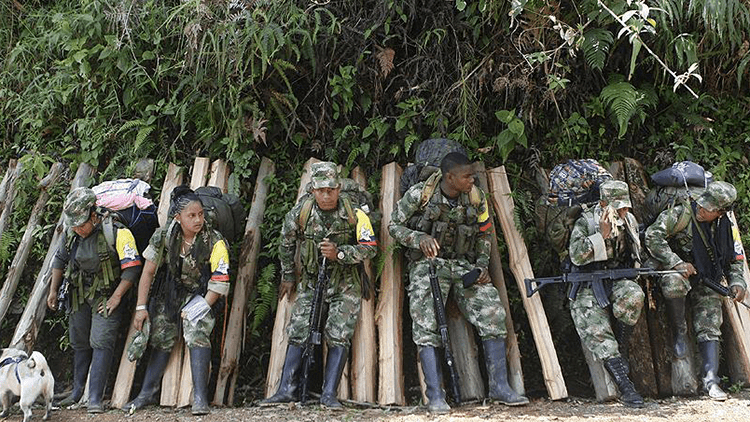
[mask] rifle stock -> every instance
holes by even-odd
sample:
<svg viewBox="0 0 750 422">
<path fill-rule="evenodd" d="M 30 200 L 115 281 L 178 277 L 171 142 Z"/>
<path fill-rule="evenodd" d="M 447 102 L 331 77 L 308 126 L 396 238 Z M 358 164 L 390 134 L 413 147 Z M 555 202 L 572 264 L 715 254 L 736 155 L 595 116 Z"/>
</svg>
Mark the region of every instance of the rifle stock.
<svg viewBox="0 0 750 422">
<path fill-rule="evenodd" d="M 445 360 L 449 370 L 451 381 L 452 394 L 456 403 L 461 404 L 461 398 L 459 382 L 459 377 L 451 347 L 443 298 L 440 288 L 435 266 L 434 259 L 430 259 L 429 273 L 430 283 L 433 299 L 434 308 L 445 356 Z"/>
<path fill-rule="evenodd" d="M 302 370 L 301 389 L 301 401 L 304 405 L 309 397 L 309 375 L 310 369 L 314 363 L 316 346 L 322 344 L 322 310 L 324 297 L 327 289 L 328 279 L 326 272 L 326 258 L 324 257 L 318 271 L 318 277 L 313 296 L 311 307 L 309 330 L 309 334 L 303 349 L 302 362 L 303 366 Z"/>
</svg>

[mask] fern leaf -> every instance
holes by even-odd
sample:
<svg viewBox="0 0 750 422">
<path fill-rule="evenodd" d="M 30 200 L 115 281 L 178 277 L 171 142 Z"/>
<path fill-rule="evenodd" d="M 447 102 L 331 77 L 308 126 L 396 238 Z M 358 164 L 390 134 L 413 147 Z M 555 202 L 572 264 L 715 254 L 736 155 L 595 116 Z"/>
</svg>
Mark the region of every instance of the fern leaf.
<svg viewBox="0 0 750 422">
<path fill-rule="evenodd" d="M 600 94 L 600 98 L 614 116 L 619 126 L 619 132 L 618 136 L 621 137 L 626 133 L 628 123 L 638 108 L 638 101 L 639 95 L 635 88 L 629 82 L 618 82 L 610 84 L 603 88 Z"/>
<path fill-rule="evenodd" d="M 584 34 L 584 39 L 582 47 L 587 64 L 594 69 L 601 70 L 604 65 L 610 49 L 614 41 L 614 38 L 611 32 L 602 28 L 595 28 L 588 31 Z"/>
</svg>

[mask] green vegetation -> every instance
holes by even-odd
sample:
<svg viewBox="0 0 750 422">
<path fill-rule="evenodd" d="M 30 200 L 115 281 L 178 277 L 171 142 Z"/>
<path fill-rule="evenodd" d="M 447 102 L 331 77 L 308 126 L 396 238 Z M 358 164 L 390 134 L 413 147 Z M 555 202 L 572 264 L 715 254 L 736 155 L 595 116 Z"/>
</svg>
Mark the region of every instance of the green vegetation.
<svg viewBox="0 0 750 422">
<path fill-rule="evenodd" d="M 534 243 L 532 203 L 539 191 L 529 169 L 532 162 L 546 168 L 568 158 L 593 157 L 607 163 L 631 155 L 653 172 L 683 158 L 698 162 L 738 187 L 737 213 L 746 244 L 750 244 L 750 128 L 748 90 L 750 10 L 744 0 L 672 0 L 558 1 L 516 0 L 511 1 L 337 0 L 326 2 L 247 0 L 32 0 L 25 2 L 0 2 L 0 168 L 11 158 L 29 157 L 18 204 L 33 202 L 35 181 L 53 161 L 62 160 L 73 170 L 83 161 L 98 167 L 100 180 L 126 175 L 137 157 L 145 156 L 189 167 L 195 154 L 227 159 L 233 169 L 235 190 L 249 203 L 260 156 L 270 156 L 282 170 L 272 181 L 264 224 L 263 267 L 252 302 L 252 334 L 263 338 L 275 299 L 277 232 L 284 214 L 292 205 L 301 164 L 310 156 L 339 161 L 348 170 L 360 164 L 370 176 L 370 188 L 376 193 L 380 167 L 389 161 L 409 162 L 419 141 L 434 136 L 458 140 L 489 167 L 507 165 L 527 238 Z M 61 184 L 38 235 L 19 295 L 24 301 L 44 254 L 67 187 Z M 28 211 L 19 206 L 7 233 L 0 240 L 0 260 L 6 268 L 25 225 Z M 159 165 L 153 186 L 157 196 L 167 167 Z"/>
</svg>

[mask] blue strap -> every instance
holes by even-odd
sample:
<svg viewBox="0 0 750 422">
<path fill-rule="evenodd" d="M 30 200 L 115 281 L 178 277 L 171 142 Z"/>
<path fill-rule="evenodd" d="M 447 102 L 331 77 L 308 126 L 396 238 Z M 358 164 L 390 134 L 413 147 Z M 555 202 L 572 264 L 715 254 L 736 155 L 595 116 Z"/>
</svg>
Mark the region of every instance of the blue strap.
<svg viewBox="0 0 750 422">
<path fill-rule="evenodd" d="M 15 375 L 17 380 L 20 385 L 20 381 L 21 382 L 18 370 L 18 363 L 22 362 L 24 360 L 28 358 L 24 356 L 19 356 L 15 357 L 10 357 L 0 361 L 0 368 L 11 364 L 16 364 L 15 371 Z"/>
</svg>

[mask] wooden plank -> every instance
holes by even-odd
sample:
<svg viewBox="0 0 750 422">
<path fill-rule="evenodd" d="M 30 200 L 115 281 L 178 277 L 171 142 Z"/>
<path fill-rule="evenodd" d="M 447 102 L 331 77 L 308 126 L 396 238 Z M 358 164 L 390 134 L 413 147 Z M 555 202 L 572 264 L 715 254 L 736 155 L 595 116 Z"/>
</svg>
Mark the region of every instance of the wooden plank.
<svg viewBox="0 0 750 422">
<path fill-rule="evenodd" d="M 278 387 L 285 358 L 288 341 L 288 336 L 286 332 L 286 328 L 290 322 L 292 306 L 296 298 L 296 292 L 280 299 L 278 303 L 272 336 L 270 357 L 266 382 L 266 397 L 269 397 L 275 393 Z M 311 158 L 304 164 L 297 196 L 298 201 L 305 192 L 306 185 L 310 182 L 311 177 L 310 172 L 310 167 L 313 163 L 321 161 L 315 158 Z M 299 256 L 299 251 L 297 251 L 296 258 L 296 267 L 295 271 L 297 280 L 299 280 L 300 269 L 298 260 Z"/>
<path fill-rule="evenodd" d="M 183 184 L 183 175 L 182 168 L 172 163 L 170 163 L 168 167 L 167 172 L 160 196 L 158 212 L 157 213 L 160 227 L 165 227 L 167 224 L 168 213 L 171 194 L 175 187 Z"/>
<path fill-rule="evenodd" d="M 17 181 L 23 171 L 23 164 L 19 161 L 6 183 L 5 194 L 5 201 L 4 206 L 0 215 L 0 237 L 3 234 L 10 220 L 14 205 L 17 185 Z"/>
<path fill-rule="evenodd" d="M 515 226 L 513 215 L 514 204 L 510 195 L 511 191 L 504 166 L 488 170 L 490 194 L 494 207 L 501 225 L 510 256 L 509 260 L 511 269 L 516 279 L 523 303 L 528 315 L 528 318 L 540 359 L 545 382 L 550 398 L 554 400 L 562 399 L 567 397 L 567 391 L 552 339 L 544 309 L 539 295 L 535 295 L 530 298 L 525 295 L 524 279 L 534 277 L 526 246 L 522 236 Z"/>
<path fill-rule="evenodd" d="M 725 347 L 724 354 L 727 358 L 729 364 L 730 376 L 733 384 L 739 382 L 745 385 L 750 384 L 750 310 L 746 307 L 733 301 L 730 297 L 722 299 L 725 316 L 725 320 L 729 325 L 728 333 L 729 337 L 725 338 Z M 743 261 L 743 275 L 746 285 L 750 286 L 750 273 L 746 258 Z M 735 227 L 738 227 L 734 212 L 730 211 L 728 215 Z M 738 240 L 743 250 L 745 250 L 740 237 L 738 235 Z M 748 294 L 743 301 L 748 304 Z"/>
<path fill-rule="evenodd" d="M 120 359 L 111 400 L 111 406 L 114 408 L 120 408 L 126 404 L 129 400 L 137 365 L 137 362 L 130 362 L 127 357 L 127 349 L 134 336 L 136 331 L 132 324 L 132 317 L 128 327 L 127 342 Z M 170 204 L 169 197 L 174 187 L 182 183 L 182 175 L 181 168 L 171 163 L 170 162 L 162 189 L 157 215 L 160 221 L 160 227 L 166 225 L 166 221 L 168 210 Z"/>
<path fill-rule="evenodd" d="M 56 225 L 49 249 L 38 274 L 22 316 L 17 325 L 9 347 L 23 350 L 29 353 L 33 350 L 39 330 L 45 317 L 47 308 L 46 303 L 51 277 L 51 265 L 63 232 L 63 220 L 61 215 Z M 93 170 L 87 163 L 81 163 L 71 184 L 71 191 L 81 186 L 90 186 Z"/>
<path fill-rule="evenodd" d="M 388 232 L 388 226 L 391 220 L 391 214 L 400 196 L 399 191 L 399 183 L 402 172 L 401 167 L 395 163 L 389 163 L 382 168 L 380 206 L 382 215 L 379 246 L 381 254 L 385 254 L 385 262 L 381 276 L 381 290 L 378 300 L 375 320 L 378 328 L 379 352 L 379 379 L 378 402 L 382 405 L 394 404 L 405 405 L 405 393 L 403 367 L 403 356 L 402 321 L 404 294 L 404 288 L 402 278 L 401 253 L 394 253 L 395 242 Z"/>
<path fill-rule="evenodd" d="M 14 174 L 15 169 L 17 164 L 17 160 L 11 159 L 7 168 L 5 175 L 0 183 L 0 209 L 3 209 L 5 206 L 5 202 L 7 197 L 8 185 L 10 181 Z"/>
<path fill-rule="evenodd" d="M 188 388 L 192 391 L 192 376 L 190 370 L 189 355 L 186 351 L 185 345 L 181 335 L 178 339 L 173 349 L 166 369 L 162 381 L 162 393 L 160 402 L 162 406 L 175 406 L 180 407 L 189 404 L 189 397 L 188 403 L 184 403 L 186 395 L 190 396 L 183 391 Z M 205 185 L 210 165 L 210 159 L 206 157 L 196 157 L 194 161 L 191 177 L 190 188 L 194 190 Z M 188 379 L 190 383 L 189 387 L 184 384 Z"/>
<path fill-rule="evenodd" d="M 582 347 L 583 354 L 588 365 L 592 382 L 594 387 L 597 402 L 602 402 L 614 400 L 617 398 L 617 389 L 610 376 L 604 367 L 602 361 L 596 359 L 590 351 L 586 348 Z"/>
<path fill-rule="evenodd" d="M 255 188 L 250 210 L 246 222 L 239 261 L 240 263 L 235 283 L 231 309 L 228 318 L 226 337 L 226 342 L 223 347 L 220 367 L 213 401 L 214 405 L 233 404 L 234 388 L 239 371 L 239 359 L 244 343 L 248 300 L 254 286 L 258 255 L 262 246 L 261 229 L 269 187 L 266 178 L 275 174 L 275 166 L 272 161 L 264 157 L 261 162 L 256 179 Z M 225 402 L 227 388 L 230 396 Z"/>
<path fill-rule="evenodd" d="M 33 207 L 23 235 L 19 243 L 13 259 L 8 269 L 6 279 L 0 291 L 0 324 L 2 322 L 7 313 L 16 290 L 32 246 L 32 236 L 34 231 L 37 227 L 42 216 L 43 211 L 50 197 L 49 188 L 55 185 L 59 179 L 63 168 L 63 163 L 57 162 L 51 166 L 49 173 L 37 186 L 40 193 L 34 206 Z M 14 196 L 8 196 L 8 202 L 13 202 Z"/>
<path fill-rule="evenodd" d="M 478 347 L 475 340 L 474 328 L 461 313 L 453 297 L 449 297 L 446 308 L 451 346 L 454 356 L 459 379 L 460 391 L 462 400 L 481 399 L 485 397 L 484 383 L 479 365 L 480 359 Z M 451 391 L 449 385 L 451 381 L 448 379 L 444 381 L 447 391 Z"/>
<path fill-rule="evenodd" d="M 221 187 L 223 192 L 226 193 L 228 186 L 228 181 L 230 173 L 229 168 L 227 164 L 224 160 L 218 159 L 211 163 L 211 167 L 208 181 L 207 186 L 212 186 Z"/>
<path fill-rule="evenodd" d="M 501 301 L 506 312 L 505 324 L 507 333 L 506 342 L 506 357 L 508 365 L 508 381 L 510 386 L 520 395 L 525 395 L 525 390 L 521 360 L 521 356 L 506 287 L 501 258 L 497 242 L 497 235 L 495 213 L 490 205 L 489 210 L 493 218 L 493 232 L 490 238 L 490 242 L 491 246 L 489 271 L 493 284 L 498 291 Z M 479 186 L 485 193 L 489 193 L 489 186 L 487 178 L 487 173 L 483 162 L 476 162 L 476 174 L 479 180 Z"/>
<path fill-rule="evenodd" d="M 374 403 L 376 399 L 377 385 L 377 356 L 375 352 L 377 348 L 377 342 L 375 328 L 375 291 L 373 287 L 369 300 L 362 299 L 360 313 L 352 340 L 351 362 L 351 369 L 350 373 L 352 397 L 354 401 Z M 364 260 L 364 272 L 369 279 L 371 286 L 375 286 L 376 278 L 371 260 Z M 359 166 L 352 170 L 352 178 L 360 184 L 363 189 L 367 189 L 367 183 L 363 172 Z"/>
</svg>

